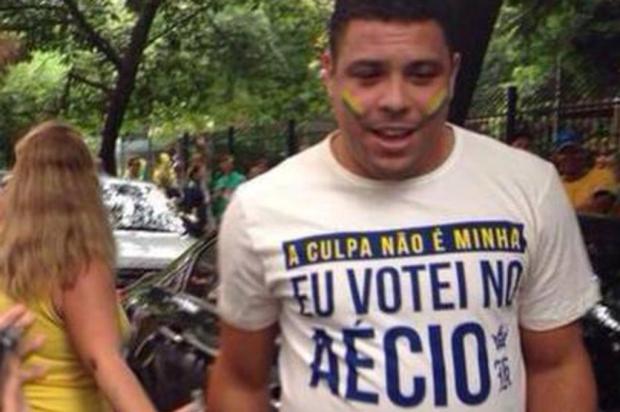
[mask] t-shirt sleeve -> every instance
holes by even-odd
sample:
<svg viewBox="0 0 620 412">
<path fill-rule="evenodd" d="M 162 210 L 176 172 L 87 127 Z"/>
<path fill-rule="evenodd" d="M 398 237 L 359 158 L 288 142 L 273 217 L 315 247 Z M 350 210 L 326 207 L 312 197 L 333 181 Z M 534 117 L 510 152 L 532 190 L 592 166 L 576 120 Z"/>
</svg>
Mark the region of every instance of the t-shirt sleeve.
<svg viewBox="0 0 620 412">
<path fill-rule="evenodd" d="M 226 323 L 244 330 L 254 331 L 263 329 L 277 322 L 279 314 L 279 304 L 266 285 L 263 264 L 255 249 L 248 231 L 248 223 L 239 194 L 236 194 L 227 208 L 218 234 L 218 268 L 220 279 L 217 308 L 219 315 Z"/>
<path fill-rule="evenodd" d="M 529 273 L 525 276 L 519 298 L 520 323 L 524 328 L 536 331 L 544 331 L 560 327 L 579 319 L 600 299 L 598 279 L 594 274 L 587 254 L 575 213 L 564 190 L 557 172 L 553 169 L 550 173 L 546 190 L 539 203 L 537 211 L 537 233 Z"/>
</svg>

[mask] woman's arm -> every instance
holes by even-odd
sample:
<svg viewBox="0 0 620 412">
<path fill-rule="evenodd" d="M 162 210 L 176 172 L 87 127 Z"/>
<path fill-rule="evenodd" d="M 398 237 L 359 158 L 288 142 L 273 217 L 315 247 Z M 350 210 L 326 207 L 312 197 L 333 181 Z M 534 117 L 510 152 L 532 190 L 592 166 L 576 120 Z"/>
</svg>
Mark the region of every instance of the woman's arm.
<svg viewBox="0 0 620 412">
<path fill-rule="evenodd" d="M 113 278 L 104 265 L 93 263 L 77 279 L 74 284 L 63 289 L 60 305 L 69 336 L 80 358 L 87 369 L 94 377 L 100 389 L 116 412 L 151 412 L 155 410 L 144 391 L 122 357 L 121 350 L 122 343 L 119 324 L 117 300 Z"/>
</svg>

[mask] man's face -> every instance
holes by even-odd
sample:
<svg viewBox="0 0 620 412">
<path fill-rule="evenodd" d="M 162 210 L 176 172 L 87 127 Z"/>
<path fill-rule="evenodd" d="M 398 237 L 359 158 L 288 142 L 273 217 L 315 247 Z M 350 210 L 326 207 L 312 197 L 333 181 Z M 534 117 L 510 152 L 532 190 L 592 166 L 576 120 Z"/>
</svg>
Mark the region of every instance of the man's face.
<svg viewBox="0 0 620 412">
<path fill-rule="evenodd" d="M 230 157 L 226 158 L 220 162 L 220 170 L 225 174 L 232 172 L 234 165 L 234 160 Z"/>
<path fill-rule="evenodd" d="M 563 148 L 554 155 L 556 166 L 560 175 L 570 178 L 578 177 L 582 174 L 586 164 L 586 154 L 584 149 L 578 145 L 571 145 Z"/>
<path fill-rule="evenodd" d="M 341 133 L 334 143 L 335 155 L 344 166 L 356 174 L 375 179 L 398 180 L 428 172 L 441 163 L 447 143 L 445 124 L 449 108 L 449 104 L 460 56 L 451 54 L 440 26 L 435 21 L 401 22 L 389 22 L 362 20 L 354 20 L 349 23 L 340 40 L 336 59 L 326 54 L 323 59 L 324 79 Z"/>
<path fill-rule="evenodd" d="M 513 147 L 527 151 L 529 151 L 531 147 L 530 143 L 530 139 L 528 137 L 520 136 L 521 137 L 516 137 L 512 143 Z"/>
<path fill-rule="evenodd" d="M 129 168 L 130 172 L 132 175 L 136 175 L 139 174 L 140 170 L 140 164 L 138 161 L 134 161 L 129 164 Z"/>
</svg>

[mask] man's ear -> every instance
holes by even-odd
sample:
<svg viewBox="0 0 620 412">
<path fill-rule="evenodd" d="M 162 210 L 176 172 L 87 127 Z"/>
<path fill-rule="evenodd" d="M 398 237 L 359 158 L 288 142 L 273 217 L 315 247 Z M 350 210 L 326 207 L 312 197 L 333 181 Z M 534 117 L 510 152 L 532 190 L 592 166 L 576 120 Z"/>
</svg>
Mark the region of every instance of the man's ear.
<svg viewBox="0 0 620 412">
<path fill-rule="evenodd" d="M 452 72 L 450 80 L 450 89 L 449 91 L 451 100 L 454 97 L 456 84 L 461 65 L 462 57 L 460 53 L 454 53 L 452 60 Z"/>
<path fill-rule="evenodd" d="M 333 92 L 332 89 L 332 85 L 331 76 L 334 69 L 333 64 L 334 64 L 331 53 L 328 51 L 324 51 L 321 56 L 321 69 L 320 74 L 321 80 L 326 89 L 329 96 L 332 97 Z"/>
</svg>

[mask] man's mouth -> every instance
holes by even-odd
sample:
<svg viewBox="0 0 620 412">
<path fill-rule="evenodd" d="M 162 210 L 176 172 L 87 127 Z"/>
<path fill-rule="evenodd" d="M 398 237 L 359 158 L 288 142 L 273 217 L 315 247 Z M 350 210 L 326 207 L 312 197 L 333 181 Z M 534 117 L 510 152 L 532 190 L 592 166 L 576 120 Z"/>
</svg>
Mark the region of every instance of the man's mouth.
<svg viewBox="0 0 620 412">
<path fill-rule="evenodd" d="M 379 128 L 371 128 L 372 132 L 382 138 L 390 140 L 395 139 L 402 139 L 407 137 L 413 134 L 417 129 L 413 127 L 381 127 Z"/>
</svg>

